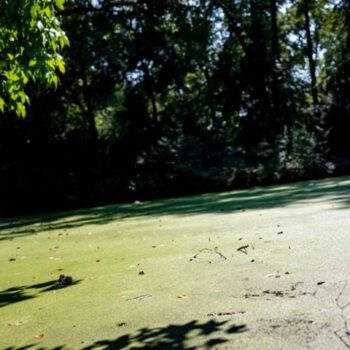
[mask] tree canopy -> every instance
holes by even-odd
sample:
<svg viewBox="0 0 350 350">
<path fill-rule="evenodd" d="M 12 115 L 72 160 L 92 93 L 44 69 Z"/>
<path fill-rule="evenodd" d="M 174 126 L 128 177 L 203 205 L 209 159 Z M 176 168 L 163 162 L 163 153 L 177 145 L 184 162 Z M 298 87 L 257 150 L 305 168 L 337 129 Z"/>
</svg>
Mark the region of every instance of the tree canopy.
<svg viewBox="0 0 350 350">
<path fill-rule="evenodd" d="M 57 10 L 63 10 L 65 0 L 5 0 L 0 2 L 0 53 L 1 57 L 0 64 L 0 111 L 4 112 L 5 108 L 13 110 L 20 116 L 24 117 L 26 113 L 25 105 L 30 101 L 25 91 L 25 87 L 30 80 L 42 80 L 57 87 L 58 81 L 57 71 L 64 72 L 65 68 L 64 61 L 59 51 L 68 44 L 68 39 L 61 27 L 57 14 Z"/>
</svg>

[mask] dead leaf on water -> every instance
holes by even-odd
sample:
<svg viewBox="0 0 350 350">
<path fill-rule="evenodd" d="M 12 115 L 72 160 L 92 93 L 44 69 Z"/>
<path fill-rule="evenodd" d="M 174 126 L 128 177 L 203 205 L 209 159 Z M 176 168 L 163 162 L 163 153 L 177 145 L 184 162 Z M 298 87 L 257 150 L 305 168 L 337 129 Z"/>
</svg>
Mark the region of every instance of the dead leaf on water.
<svg viewBox="0 0 350 350">
<path fill-rule="evenodd" d="M 180 294 L 176 296 L 178 297 L 176 298 L 182 299 L 187 298 L 187 295 L 185 294 Z"/>
</svg>

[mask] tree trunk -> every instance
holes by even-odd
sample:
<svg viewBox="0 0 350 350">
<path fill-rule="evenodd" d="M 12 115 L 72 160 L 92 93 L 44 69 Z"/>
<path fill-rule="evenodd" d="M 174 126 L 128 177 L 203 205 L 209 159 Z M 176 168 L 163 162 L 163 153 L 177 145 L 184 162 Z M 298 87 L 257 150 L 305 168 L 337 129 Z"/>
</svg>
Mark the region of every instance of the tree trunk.
<svg viewBox="0 0 350 350">
<path fill-rule="evenodd" d="M 280 65 L 281 61 L 280 52 L 279 36 L 278 19 L 278 11 L 277 0 L 270 0 L 270 9 L 271 31 L 271 56 L 270 60 L 271 64 L 271 84 L 272 106 L 272 113 L 275 123 L 273 123 L 276 133 L 281 133 L 286 123 L 288 117 L 287 108 L 286 97 L 283 92 L 283 88 L 281 84 L 281 75 L 282 73 Z"/>
<path fill-rule="evenodd" d="M 240 44 L 242 48 L 242 49 L 246 56 L 249 56 L 248 47 L 239 24 L 236 17 L 234 5 L 232 2 L 228 3 L 224 2 L 222 5 L 222 8 L 228 20 L 228 23 L 229 31 L 234 34 L 234 35 Z"/>
<path fill-rule="evenodd" d="M 145 75 L 145 83 L 146 93 L 148 97 L 151 104 L 152 113 L 152 119 L 153 125 L 156 125 L 158 121 L 158 111 L 156 102 L 155 83 L 155 82 L 149 71 L 149 67 L 146 63 L 143 70 Z"/>
<path fill-rule="evenodd" d="M 82 88 L 83 96 L 85 104 L 85 115 L 87 119 L 89 134 L 89 136 L 93 142 L 97 140 L 97 133 L 94 115 L 93 106 L 92 106 L 90 93 L 87 78 L 86 71 L 84 66 L 81 67 L 82 80 L 83 84 Z"/>
<path fill-rule="evenodd" d="M 311 31 L 310 10 L 308 0 L 303 0 L 304 23 L 304 27 L 306 35 L 307 44 L 306 48 L 309 65 L 309 71 L 311 82 L 311 90 L 313 102 L 314 109 L 316 110 L 319 102 L 318 95 L 317 81 L 316 72 L 316 62 L 314 58 L 314 45 L 312 36 Z"/>
<path fill-rule="evenodd" d="M 267 74 L 267 56 L 266 39 L 264 36 L 264 28 L 261 19 L 263 15 L 263 9 L 260 0 L 251 0 L 250 6 L 251 4 L 252 27 L 251 34 L 252 46 L 251 67 L 251 72 L 254 73 L 252 77 L 253 79 L 254 98 L 258 103 L 258 113 L 263 115 L 267 112 L 269 103 L 268 104 L 266 72 Z"/>
<path fill-rule="evenodd" d="M 278 11 L 276 0 L 270 0 L 270 6 L 271 24 L 272 44 L 272 56 L 275 62 L 274 63 L 278 62 L 280 59 L 279 35 L 278 29 L 277 16 Z"/>
<path fill-rule="evenodd" d="M 276 0 L 270 0 L 270 5 L 271 27 L 271 58 L 272 62 L 271 66 L 272 84 L 271 88 L 272 92 L 272 98 L 274 113 L 278 118 L 279 116 L 280 110 L 279 106 L 281 101 L 280 102 L 280 97 L 278 79 L 278 64 L 280 61 L 280 56 L 279 39 L 277 19 L 277 7 Z"/>
</svg>

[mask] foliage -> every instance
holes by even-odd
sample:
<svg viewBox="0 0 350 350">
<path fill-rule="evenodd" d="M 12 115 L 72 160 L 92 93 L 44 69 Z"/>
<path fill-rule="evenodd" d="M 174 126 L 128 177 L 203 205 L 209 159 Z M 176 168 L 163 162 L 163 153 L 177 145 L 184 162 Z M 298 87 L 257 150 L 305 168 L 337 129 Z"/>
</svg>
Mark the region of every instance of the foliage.
<svg viewBox="0 0 350 350">
<path fill-rule="evenodd" d="M 5 0 L 0 2 L 0 53 L 1 57 L 0 64 L 0 111 L 4 112 L 5 108 L 15 111 L 17 115 L 24 117 L 26 113 L 25 105 L 30 101 L 25 92 L 25 85 L 31 80 L 42 80 L 57 87 L 58 81 L 57 71 L 64 73 L 65 65 L 62 57 L 58 52 L 68 44 L 68 40 L 60 25 L 56 10 L 62 10 L 66 0 Z"/>
</svg>

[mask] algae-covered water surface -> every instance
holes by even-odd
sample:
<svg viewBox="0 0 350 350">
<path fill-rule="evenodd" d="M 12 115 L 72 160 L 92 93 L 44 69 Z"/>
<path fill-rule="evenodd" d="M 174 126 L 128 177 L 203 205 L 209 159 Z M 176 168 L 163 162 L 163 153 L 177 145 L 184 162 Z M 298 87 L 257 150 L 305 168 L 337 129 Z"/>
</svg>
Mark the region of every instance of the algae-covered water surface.
<svg viewBox="0 0 350 350">
<path fill-rule="evenodd" d="M 350 341 L 346 321 L 350 313 L 346 304 L 350 302 L 350 254 L 350 178 L 338 178 L 279 186 L 156 201 L 21 218 L 5 219 L 0 222 L 0 349 L 80 349 L 269 349 L 341 349 L 350 347 Z M 58 283 L 60 275 L 71 276 L 67 283 Z"/>
</svg>

